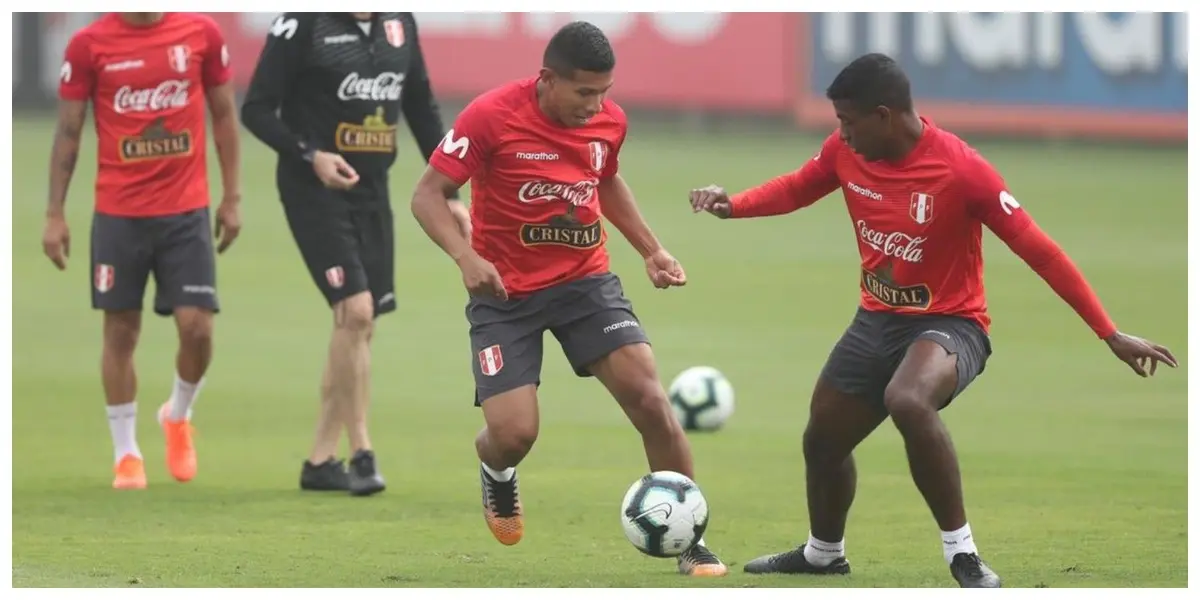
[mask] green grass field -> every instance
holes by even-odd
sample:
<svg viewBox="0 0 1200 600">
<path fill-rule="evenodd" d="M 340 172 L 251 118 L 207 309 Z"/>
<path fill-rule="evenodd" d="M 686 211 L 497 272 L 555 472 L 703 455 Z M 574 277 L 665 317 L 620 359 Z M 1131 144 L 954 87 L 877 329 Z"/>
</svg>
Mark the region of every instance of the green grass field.
<svg viewBox="0 0 1200 600">
<path fill-rule="evenodd" d="M 736 386 L 739 407 L 725 432 L 693 437 L 698 475 L 714 512 L 707 539 L 735 571 L 722 581 L 690 581 L 673 574 L 674 562 L 641 557 L 622 536 L 617 509 L 626 487 L 646 470 L 638 436 L 596 381 L 575 379 L 553 343 L 547 343 L 541 439 L 520 470 L 527 517 L 525 541 L 510 549 L 495 542 L 481 519 L 473 437 L 482 419 L 473 406 L 462 287 L 457 271 L 411 220 L 406 201 L 420 164 L 408 143 L 394 171 L 400 312 L 380 322 L 374 349 L 373 437 L 390 490 L 370 499 L 301 494 L 296 480 L 312 434 L 330 317 L 289 236 L 273 185 L 274 159 L 255 139 L 245 138 L 244 235 L 218 265 L 223 312 L 218 319 L 215 361 L 196 409 L 201 470 L 195 481 L 178 485 L 167 474 L 153 411 L 168 395 L 176 340 L 169 321 L 147 316 L 138 357 L 142 443 L 151 483 L 143 493 L 110 490 L 112 456 L 99 379 L 100 316 L 89 308 L 88 248 L 94 137 L 89 131 L 68 206 L 75 247 L 67 273 L 55 271 L 40 249 L 51 122 L 18 119 L 13 138 L 13 585 L 30 586 L 951 586 L 936 527 L 909 477 L 901 439 L 888 423 L 858 450 L 860 483 L 846 538 L 854 575 L 840 579 L 750 577 L 739 566 L 759 554 L 787 548 L 807 538 L 800 440 L 814 377 L 856 307 L 858 270 L 853 232 L 839 196 L 789 217 L 729 223 L 689 213 L 686 190 L 713 182 L 737 190 L 799 165 L 817 149 L 815 137 L 685 137 L 633 131 L 621 163 L 652 226 L 689 272 L 686 289 L 654 291 L 636 256 L 614 231 L 614 264 L 654 341 L 664 379 L 701 362 L 721 368 Z M 1184 365 L 1146 381 L 1132 374 L 1041 281 L 989 233 L 987 277 L 995 352 L 986 372 L 945 414 L 962 460 L 969 517 L 982 552 L 1009 586 L 1186 586 L 1187 580 L 1186 151 L 981 144 L 1021 201 L 1082 267 L 1122 329 L 1169 345 Z"/>
</svg>

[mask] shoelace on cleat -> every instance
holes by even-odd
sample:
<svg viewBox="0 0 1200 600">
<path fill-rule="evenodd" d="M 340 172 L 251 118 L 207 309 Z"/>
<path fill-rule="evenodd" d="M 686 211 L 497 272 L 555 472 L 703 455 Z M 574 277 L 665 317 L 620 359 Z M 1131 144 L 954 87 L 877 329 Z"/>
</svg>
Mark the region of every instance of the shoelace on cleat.
<svg viewBox="0 0 1200 600">
<path fill-rule="evenodd" d="M 713 553 L 705 547 L 701 546 L 693 546 L 688 552 L 688 559 L 697 565 L 716 564 L 720 564 L 719 558 Z"/>
<path fill-rule="evenodd" d="M 984 576 L 982 565 L 982 560 L 978 555 L 972 554 L 967 554 L 961 561 L 963 564 L 963 568 L 967 575 L 974 578 L 980 578 Z"/>
<path fill-rule="evenodd" d="M 496 481 L 485 475 L 486 486 L 489 506 L 496 516 L 502 518 L 508 518 L 516 516 L 516 503 L 517 499 L 515 477 L 507 482 Z"/>
</svg>

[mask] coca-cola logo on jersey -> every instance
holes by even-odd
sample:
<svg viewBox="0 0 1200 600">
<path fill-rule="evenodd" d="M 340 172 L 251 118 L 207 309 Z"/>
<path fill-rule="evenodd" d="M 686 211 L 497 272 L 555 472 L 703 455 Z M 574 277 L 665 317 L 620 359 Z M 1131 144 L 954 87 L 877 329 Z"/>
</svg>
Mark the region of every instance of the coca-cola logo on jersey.
<svg viewBox="0 0 1200 600">
<path fill-rule="evenodd" d="M 362 77 L 356 72 L 350 72 L 339 85 L 338 98 L 343 101 L 359 100 L 368 101 L 395 101 L 401 97 L 405 75 L 402 73 L 384 72 L 374 77 Z"/>
<path fill-rule="evenodd" d="M 921 236 L 913 236 L 900 232 L 884 232 L 873 229 L 862 219 L 856 222 L 861 240 L 867 245 L 886 256 L 903 260 L 907 262 L 917 263 L 921 262 L 923 255 L 922 245 L 929 238 Z"/>
<path fill-rule="evenodd" d="M 116 91 L 113 103 L 115 112 L 122 114 L 134 112 L 156 112 L 165 110 L 185 107 L 188 103 L 190 82 L 186 80 L 166 80 L 152 88 L 133 89 L 130 85 L 123 86 Z"/>
<path fill-rule="evenodd" d="M 570 184 L 542 181 L 530 181 L 522 185 L 518 194 L 518 199 L 523 203 L 533 203 L 559 201 L 565 201 L 577 206 L 582 206 L 590 202 L 595 195 L 599 180 L 594 178 Z"/>
</svg>

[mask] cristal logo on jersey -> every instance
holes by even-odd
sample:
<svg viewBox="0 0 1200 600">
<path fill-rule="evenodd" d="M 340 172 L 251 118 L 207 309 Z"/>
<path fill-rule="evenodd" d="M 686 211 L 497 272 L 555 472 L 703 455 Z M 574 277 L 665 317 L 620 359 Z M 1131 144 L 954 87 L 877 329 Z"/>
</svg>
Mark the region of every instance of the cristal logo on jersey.
<svg viewBox="0 0 1200 600">
<path fill-rule="evenodd" d="M 606 142 L 597 140 L 591 141 L 588 145 L 589 151 L 590 165 L 595 172 L 602 173 L 606 164 L 608 153 L 608 146 Z"/>
<path fill-rule="evenodd" d="M 115 92 L 113 102 L 113 110 L 119 114 L 139 112 L 155 112 L 187 107 L 189 97 L 190 81 L 181 79 L 177 80 L 173 79 L 164 81 L 152 88 L 135 89 L 128 85 L 123 86 Z"/>
<path fill-rule="evenodd" d="M 934 196 L 922 193 L 915 192 L 911 195 L 910 206 L 910 217 L 918 224 L 924 225 L 932 221 L 934 214 Z"/>
<path fill-rule="evenodd" d="M 482 374 L 486 376 L 494 376 L 500 372 L 503 367 L 503 357 L 500 345 L 492 345 L 479 352 L 478 356 Z"/>
<path fill-rule="evenodd" d="M 405 39 L 404 29 L 402 23 L 398 20 L 388 20 L 384 22 L 386 38 L 390 45 L 397 48 L 403 46 Z"/>
<path fill-rule="evenodd" d="M 861 286 L 869 294 L 884 305 L 895 308 L 928 309 L 932 302 L 932 294 L 928 285 L 923 283 L 911 285 L 900 285 L 895 282 L 892 275 L 892 264 L 888 262 L 872 271 L 863 267 L 861 271 Z"/>
<path fill-rule="evenodd" d="M 405 77 L 405 73 L 383 72 L 373 77 L 364 77 L 355 72 L 351 72 L 340 83 L 337 94 L 340 100 L 345 101 L 360 100 L 378 102 L 399 100 L 402 94 L 403 84 Z"/>
<path fill-rule="evenodd" d="M 104 264 L 97 264 L 94 273 L 94 285 L 96 290 L 100 293 L 105 293 L 113 288 L 115 281 L 115 271 L 112 265 Z"/>
<path fill-rule="evenodd" d="M 180 73 L 186 73 L 188 70 L 191 51 L 189 47 L 181 44 L 171 46 L 168 50 L 168 61 L 173 70 Z"/>
<path fill-rule="evenodd" d="M 870 227 L 865 220 L 859 219 L 856 224 L 860 238 L 864 244 L 887 257 L 894 258 L 913 263 L 918 263 L 922 261 L 923 255 L 922 245 L 929 239 L 923 236 L 911 236 L 902 232 L 886 232 L 878 231 Z"/>
<path fill-rule="evenodd" d="M 598 179 L 588 179 L 571 184 L 538 180 L 524 183 L 518 191 L 518 200 L 526 204 L 561 201 L 580 206 L 588 204 L 596 195 L 596 190 L 599 183 Z"/>
<path fill-rule="evenodd" d="M 339 123 L 336 131 L 335 140 L 337 148 L 340 152 L 380 153 L 389 153 L 395 150 L 396 144 L 396 126 L 386 122 L 383 106 L 378 106 L 374 115 L 366 116 L 361 124 L 351 123 Z"/>
<path fill-rule="evenodd" d="M 157 117 L 137 135 L 124 136 L 120 138 L 118 152 L 122 162 L 130 162 L 170 158 L 192 155 L 193 147 L 193 138 L 190 131 L 186 129 L 177 131 L 170 130 L 165 126 L 165 117 Z"/>
</svg>

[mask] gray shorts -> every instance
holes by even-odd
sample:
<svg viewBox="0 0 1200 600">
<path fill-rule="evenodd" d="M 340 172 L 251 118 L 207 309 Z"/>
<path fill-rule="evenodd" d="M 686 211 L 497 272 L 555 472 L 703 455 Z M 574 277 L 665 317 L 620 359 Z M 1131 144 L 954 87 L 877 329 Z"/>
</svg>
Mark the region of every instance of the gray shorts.
<svg viewBox="0 0 1200 600">
<path fill-rule="evenodd" d="M 832 350 L 820 375 L 841 392 L 863 397 L 883 411 L 884 392 L 910 345 L 920 339 L 928 339 L 936 342 L 952 354 L 956 354 L 958 379 L 956 389 L 943 405 L 947 405 L 984 371 L 991 349 L 990 338 L 976 322 L 965 318 L 943 315 L 919 315 L 872 312 L 860 307 L 851 323 Z"/>
<path fill-rule="evenodd" d="M 501 301 L 497 299 L 472 297 L 465 308 L 470 328 L 471 357 L 476 386 L 475 403 L 477 407 L 487 398 L 527 385 L 540 383 L 544 332 L 548 330 L 553 333 L 575 373 L 581 377 L 591 376 L 588 366 L 623 346 L 635 343 L 649 343 L 648 338 L 632 309 L 632 304 L 624 295 L 620 280 L 615 274 L 606 273 L 554 286 L 520 298 Z"/>
<path fill-rule="evenodd" d="M 156 286 L 154 311 L 161 316 L 171 315 L 176 307 L 189 306 L 218 312 L 213 238 L 208 209 L 203 208 L 179 214 L 157 217 L 125 217 L 94 213 L 91 234 L 91 283 L 93 308 L 106 311 L 141 310 L 148 277 L 153 272 Z"/>
</svg>

